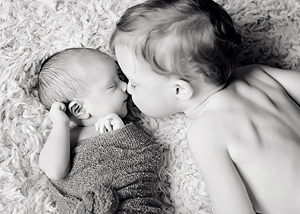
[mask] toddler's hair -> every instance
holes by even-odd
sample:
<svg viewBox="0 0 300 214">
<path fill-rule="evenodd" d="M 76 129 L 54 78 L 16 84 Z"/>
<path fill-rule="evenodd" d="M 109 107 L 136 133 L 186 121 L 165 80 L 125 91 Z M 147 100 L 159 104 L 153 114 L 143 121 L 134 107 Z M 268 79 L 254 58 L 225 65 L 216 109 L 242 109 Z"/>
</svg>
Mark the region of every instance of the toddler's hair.
<svg viewBox="0 0 300 214">
<path fill-rule="evenodd" d="M 38 92 L 39 98 L 42 104 L 49 110 L 54 102 L 61 102 L 67 105 L 72 101 L 81 97 L 85 95 L 86 91 L 87 84 L 87 80 L 85 72 L 84 61 L 84 56 L 93 54 L 101 52 L 93 49 L 81 48 L 70 48 L 57 53 L 51 56 L 43 62 L 39 75 L 38 80 Z"/>
<path fill-rule="evenodd" d="M 218 4 L 210 0 L 149 0 L 144 3 L 136 5 L 126 10 L 118 22 L 110 41 L 111 52 L 115 52 L 115 45 L 122 44 L 132 48 L 137 57 L 142 57 L 146 62 L 150 64 L 153 70 L 159 74 L 164 75 L 175 75 L 182 79 L 189 81 L 193 80 L 196 74 L 204 75 L 204 79 L 217 85 L 225 83 L 235 71 L 237 66 L 237 57 L 241 39 L 235 28 L 232 20 L 227 12 Z"/>
</svg>

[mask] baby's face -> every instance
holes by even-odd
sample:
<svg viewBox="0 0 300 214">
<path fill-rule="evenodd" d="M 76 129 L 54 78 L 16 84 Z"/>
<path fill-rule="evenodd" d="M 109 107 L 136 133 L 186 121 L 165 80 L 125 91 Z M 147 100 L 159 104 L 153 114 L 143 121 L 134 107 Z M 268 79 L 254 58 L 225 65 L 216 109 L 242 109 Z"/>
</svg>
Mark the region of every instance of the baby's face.
<svg viewBox="0 0 300 214">
<path fill-rule="evenodd" d="M 122 118 L 127 114 L 127 105 L 126 101 L 128 96 L 126 90 L 127 84 L 119 79 L 116 65 L 113 59 L 107 56 L 103 59 L 89 60 L 86 70 L 88 82 L 87 89 L 87 97 L 82 99 L 84 105 L 86 109 L 90 114 L 98 119 L 110 113 L 115 113 Z"/>
<path fill-rule="evenodd" d="M 132 99 L 136 106 L 145 114 L 152 117 L 164 117 L 178 112 L 176 108 L 175 102 L 173 81 L 169 77 L 157 74 L 151 68 L 149 64 L 142 60 L 136 57 L 134 51 L 130 49 L 126 46 L 121 44 L 117 44 L 115 48 L 116 56 L 119 64 L 123 72 L 129 80 L 127 88 L 128 93 L 132 95 Z"/>
</svg>

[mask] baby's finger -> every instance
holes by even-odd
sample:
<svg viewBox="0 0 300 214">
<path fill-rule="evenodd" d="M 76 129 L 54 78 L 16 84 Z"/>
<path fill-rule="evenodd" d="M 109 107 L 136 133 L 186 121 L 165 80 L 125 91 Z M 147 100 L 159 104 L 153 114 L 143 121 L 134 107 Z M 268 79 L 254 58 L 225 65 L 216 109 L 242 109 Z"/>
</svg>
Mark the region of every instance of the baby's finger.
<svg viewBox="0 0 300 214">
<path fill-rule="evenodd" d="M 101 123 L 102 119 L 101 118 L 95 123 L 94 127 L 95 126 L 96 131 L 99 131 L 101 126 Z"/>
<path fill-rule="evenodd" d="M 106 124 L 106 120 L 102 119 L 100 124 L 99 129 L 101 134 L 107 132 Z"/>
<path fill-rule="evenodd" d="M 59 108 L 63 111 L 65 112 L 66 111 L 66 107 L 63 103 L 59 103 Z"/>
<path fill-rule="evenodd" d="M 113 118 L 112 122 L 111 120 L 111 125 L 113 126 L 113 130 L 120 129 L 118 128 L 124 127 L 124 123 L 121 118 L 117 116 L 118 117 Z"/>
<path fill-rule="evenodd" d="M 112 131 L 112 127 L 111 122 L 110 120 L 106 120 L 105 123 L 106 132 L 107 131 L 109 132 Z"/>
<path fill-rule="evenodd" d="M 51 107 L 51 109 L 58 110 L 60 110 L 65 111 L 66 109 L 66 107 L 63 103 L 59 102 L 54 102 Z"/>
<path fill-rule="evenodd" d="M 59 102 L 55 102 L 51 105 L 51 109 L 60 109 L 60 103 Z"/>
</svg>

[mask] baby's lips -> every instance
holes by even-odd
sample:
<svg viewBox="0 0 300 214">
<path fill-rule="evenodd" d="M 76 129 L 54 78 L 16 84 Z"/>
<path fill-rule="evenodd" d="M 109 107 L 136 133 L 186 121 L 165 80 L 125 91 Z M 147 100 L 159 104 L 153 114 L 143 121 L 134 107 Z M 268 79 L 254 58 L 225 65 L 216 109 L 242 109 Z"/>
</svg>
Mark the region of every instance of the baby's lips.
<svg viewBox="0 0 300 214">
<path fill-rule="evenodd" d="M 123 102 L 127 102 L 129 97 L 128 96 L 127 94 L 126 97 Z"/>
</svg>

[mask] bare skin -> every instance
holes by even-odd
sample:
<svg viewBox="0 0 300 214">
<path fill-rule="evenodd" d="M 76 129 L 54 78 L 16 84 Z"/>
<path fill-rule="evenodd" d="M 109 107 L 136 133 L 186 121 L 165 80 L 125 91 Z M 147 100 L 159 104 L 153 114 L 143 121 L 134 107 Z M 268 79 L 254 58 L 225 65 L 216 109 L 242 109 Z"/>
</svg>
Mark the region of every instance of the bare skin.
<svg viewBox="0 0 300 214">
<path fill-rule="evenodd" d="M 249 66 L 238 69 L 238 77 L 230 82 L 229 86 L 217 92 L 207 99 L 200 108 L 195 111 L 185 113 L 194 120 L 188 133 L 188 142 L 205 180 L 215 213 L 229 214 L 240 213 L 246 214 L 258 212 L 265 214 L 280 214 L 284 213 L 295 214 L 300 213 L 300 117 L 299 96 L 296 96 L 299 91 L 299 73 L 291 73 L 290 78 L 283 78 L 278 70 L 268 67 Z"/>
<path fill-rule="evenodd" d="M 128 87 L 128 92 L 139 109 L 147 115 L 154 117 L 161 117 L 170 115 L 177 112 L 183 112 L 193 121 L 187 135 L 189 144 L 195 160 L 205 180 L 215 214 L 254 214 L 258 212 L 265 214 L 300 214 L 300 109 L 299 105 L 300 101 L 300 72 L 273 68 L 261 65 L 244 66 L 238 69 L 237 74 L 226 86 L 216 86 L 206 81 L 199 75 L 194 77 L 194 81 L 188 82 L 173 76 L 164 76 L 153 72 L 151 66 L 144 61 L 136 57 L 133 51 L 121 44 L 116 46 L 116 54 L 120 67 L 129 80 Z"/>
<path fill-rule="evenodd" d="M 78 141 L 84 138 L 95 136 L 106 131 L 115 130 L 125 125 L 121 119 L 127 114 L 127 103 L 126 105 L 127 95 L 126 90 L 127 84 L 119 79 L 116 66 L 114 60 L 105 55 L 97 54 L 91 54 L 84 58 L 85 66 L 76 65 L 85 72 L 87 80 L 87 86 L 88 95 L 81 95 L 73 99 L 66 107 L 63 103 L 57 102 L 53 103 L 50 112 L 50 117 L 53 123 L 53 127 L 43 148 L 40 153 L 39 160 L 40 167 L 50 179 L 57 180 L 63 179 L 69 172 L 71 163 L 71 159 L 70 152 L 72 148 L 76 146 Z M 70 129 L 69 124 L 71 120 L 77 127 Z M 65 113 L 68 108 L 70 118 Z"/>
<path fill-rule="evenodd" d="M 110 113 L 104 117 L 99 119 L 96 123 L 95 125 L 87 126 L 77 126 L 73 128 L 70 129 L 70 137 L 71 149 L 77 146 L 79 141 L 86 138 L 98 136 L 98 135 L 103 133 L 108 132 L 119 129 L 125 126 L 124 123 L 120 117 L 115 113 Z M 126 105 L 126 103 L 123 104 Z"/>
<path fill-rule="evenodd" d="M 115 113 L 111 113 L 101 118 L 94 124 L 90 124 L 83 120 L 80 121 L 81 125 L 78 125 L 72 128 L 69 127 L 70 120 L 65 113 L 66 108 L 64 104 L 57 102 L 52 105 L 50 112 L 50 117 L 53 123 L 53 127 L 43 148 L 41 152 L 40 159 L 40 166 L 42 170 L 46 173 L 48 177 L 54 180 L 59 180 L 66 176 L 69 171 L 71 166 L 70 151 L 77 146 L 79 141 L 86 138 L 98 136 L 99 134 L 118 129 L 124 127 L 124 124 L 121 118 Z M 49 156 L 54 156 L 55 153 L 56 157 L 55 161 L 49 162 Z M 126 109 L 126 102 L 124 102 L 122 106 L 123 109 Z M 52 164 L 55 162 L 58 164 Z"/>
</svg>

